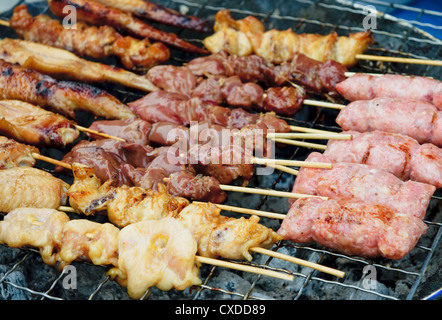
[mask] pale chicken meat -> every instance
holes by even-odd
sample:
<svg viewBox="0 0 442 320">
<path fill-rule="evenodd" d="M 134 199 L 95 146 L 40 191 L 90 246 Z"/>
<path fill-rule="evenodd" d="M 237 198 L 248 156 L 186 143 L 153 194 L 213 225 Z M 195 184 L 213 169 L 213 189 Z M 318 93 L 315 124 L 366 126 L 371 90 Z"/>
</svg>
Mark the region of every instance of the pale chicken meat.
<svg viewBox="0 0 442 320">
<path fill-rule="evenodd" d="M 64 225 L 61 238 L 61 246 L 57 258 L 60 263 L 60 269 L 74 261 L 89 261 L 96 265 L 110 265 L 117 266 L 118 260 L 118 238 L 120 229 L 109 223 L 99 223 L 84 219 L 77 219 L 69 221 Z"/>
<path fill-rule="evenodd" d="M 154 286 L 162 290 L 183 290 L 190 286 L 202 284 L 199 275 L 199 266 L 196 260 L 197 243 L 189 229 L 181 222 L 172 218 L 166 218 L 159 220 L 152 220 L 135 223 L 124 228 L 120 231 L 118 239 L 118 248 L 119 252 L 118 267 L 110 270 L 108 274 L 114 276 L 121 285 L 126 286 L 129 296 L 134 299 L 140 299 L 148 289 Z"/>
<path fill-rule="evenodd" d="M 270 248 L 277 241 L 283 238 L 272 230 L 259 223 L 259 216 L 252 216 L 248 219 L 242 217 L 238 219 L 220 215 L 220 209 L 215 205 L 210 203 L 202 204 L 196 204 L 192 203 L 179 212 L 175 218 L 181 221 L 190 229 L 198 244 L 198 253 L 202 256 L 214 258 L 222 257 L 229 259 L 242 259 L 253 260 L 249 250 L 250 248 L 257 247 Z"/>
<path fill-rule="evenodd" d="M 10 63 L 17 64 L 57 78 L 76 80 L 77 81 L 91 83 L 101 83 L 105 82 L 115 84 L 119 84 L 131 88 L 149 92 L 158 89 L 145 77 L 126 70 L 96 62 L 83 59 L 66 50 L 49 46 L 39 43 L 17 39 L 4 39 L 0 40 L 0 58 Z"/>
<path fill-rule="evenodd" d="M 62 242 L 62 234 L 65 224 L 69 221 L 69 217 L 65 213 L 54 209 L 42 208 L 16 208 L 8 213 L 0 224 L 0 243 L 6 244 L 10 247 L 30 247 L 39 249 L 42 258 L 44 262 L 50 265 L 54 265 L 57 261 L 57 254 Z"/>
<path fill-rule="evenodd" d="M 18 142 L 12 139 L 2 136 L 0 136 L 0 170 L 5 169 L 16 167 L 32 167 L 36 164 L 36 160 L 32 154 L 39 154 L 38 148 L 24 144 Z"/>
<path fill-rule="evenodd" d="M 346 254 L 372 258 L 400 259 L 407 255 L 415 246 L 420 237 L 425 234 L 428 227 L 421 219 L 404 213 L 395 212 L 384 206 L 368 203 L 334 199 L 324 200 L 316 198 L 299 199 L 293 203 L 278 232 L 286 240 L 298 243 L 308 243 L 315 242 L 335 251 Z"/>
<path fill-rule="evenodd" d="M 334 60 L 346 66 L 351 66 L 357 63 L 356 55 L 364 52 L 374 40 L 370 31 L 354 33 L 347 36 L 340 36 L 335 32 L 327 35 L 311 34 L 295 34 L 292 29 L 282 30 L 271 29 L 266 31 L 264 25 L 256 18 L 252 16 L 248 16 L 242 19 L 234 20 L 231 15 L 229 10 L 219 10 L 215 17 L 214 34 L 207 37 L 203 40 L 203 44 L 213 53 L 219 52 L 224 50 L 233 55 L 244 56 L 254 54 L 262 57 L 271 63 L 278 64 L 289 61 L 298 53 L 304 54 L 310 58 L 324 62 L 328 60 Z"/>
<path fill-rule="evenodd" d="M 16 208 L 23 207 L 47 208 L 56 209 L 62 205 L 65 205 L 67 201 L 67 192 L 69 184 L 45 171 L 36 168 L 28 167 L 17 167 L 13 168 L 0 170 L 0 201 L 0 212 L 8 212 Z"/>
<path fill-rule="evenodd" d="M 81 135 L 72 122 L 63 116 L 43 109 L 29 103 L 18 100 L 0 100 L 0 133 L 21 142 L 32 145 L 50 147 L 63 148 L 72 143 Z"/>
</svg>

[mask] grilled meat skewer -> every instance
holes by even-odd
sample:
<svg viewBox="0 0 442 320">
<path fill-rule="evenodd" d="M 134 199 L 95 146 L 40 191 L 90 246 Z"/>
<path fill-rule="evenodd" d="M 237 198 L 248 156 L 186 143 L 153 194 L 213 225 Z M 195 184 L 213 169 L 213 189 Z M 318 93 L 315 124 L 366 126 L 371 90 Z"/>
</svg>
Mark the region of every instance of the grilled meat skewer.
<svg viewBox="0 0 442 320">
<path fill-rule="evenodd" d="M 352 134 L 353 140 L 330 140 L 323 154 L 330 160 L 338 162 L 346 162 L 366 164 L 385 170 L 393 174 L 402 180 L 411 180 L 425 183 L 433 185 L 437 188 L 442 188 L 442 149 L 437 147 L 433 144 L 427 143 L 421 145 L 414 139 L 405 135 L 388 133 L 376 130 L 362 133 L 354 131 L 346 131 L 341 134 Z"/>
<path fill-rule="evenodd" d="M 41 146 L 63 148 L 72 143 L 77 139 L 80 133 L 75 128 L 71 121 L 62 116 L 25 102 L 17 100 L 0 100 L 0 133 L 21 142 L 36 146 Z"/>
<path fill-rule="evenodd" d="M 176 34 L 164 32 L 154 28 L 137 18 L 118 9 L 107 7 L 104 5 L 96 2 L 85 0 L 48 0 L 49 7 L 53 14 L 59 17 L 63 17 L 67 14 L 63 12 L 63 8 L 68 5 L 76 7 L 77 21 L 82 21 L 94 25 L 109 25 L 119 30 L 123 30 L 130 34 L 140 38 L 147 38 L 153 41 L 159 41 L 171 47 L 184 51 L 197 54 L 208 54 L 207 50 L 198 47 L 179 38 Z"/>
<path fill-rule="evenodd" d="M 100 83 L 107 82 L 121 85 L 135 89 L 149 92 L 157 89 L 146 77 L 132 73 L 126 70 L 86 60 L 78 57 L 74 54 L 66 50 L 52 47 L 43 44 L 17 39 L 4 39 L 0 41 L 0 58 L 12 64 L 19 64 L 24 67 L 28 67 L 44 74 L 47 74 L 56 78 L 67 78 L 81 82 L 94 83 Z"/>
<path fill-rule="evenodd" d="M 183 15 L 176 11 L 148 1 L 142 0 L 94 0 L 109 7 L 112 7 L 134 15 L 142 19 L 156 22 L 181 28 L 194 30 L 200 32 L 211 32 L 212 30 L 211 25 L 206 21 L 196 17 L 195 16 Z"/>
<path fill-rule="evenodd" d="M 373 37 L 370 31 L 362 32 L 351 34 L 347 37 L 343 36 L 338 36 L 336 32 L 330 34 L 325 36 L 316 34 L 296 34 L 290 29 L 283 31 L 273 29 L 266 31 L 264 25 L 252 15 L 240 20 L 234 20 L 231 15 L 229 10 L 219 10 L 215 17 L 214 34 L 204 39 L 203 43 L 213 54 L 222 50 L 226 50 L 231 54 L 242 56 L 256 54 L 275 64 L 291 61 L 294 55 L 299 52 L 319 61 L 334 60 L 346 66 L 351 66 L 357 63 L 356 55 L 364 52 L 373 41 Z"/>
<path fill-rule="evenodd" d="M 39 154 L 38 148 L 24 144 L 18 142 L 12 139 L 8 139 L 8 138 L 0 135 L 0 170 L 13 168 L 14 167 L 32 167 L 36 164 L 36 160 L 32 154 Z"/>
<path fill-rule="evenodd" d="M 170 51 L 165 45 L 159 42 L 152 43 L 147 39 L 140 40 L 128 36 L 124 37 L 113 28 L 109 26 L 89 26 L 80 22 L 69 28 L 65 28 L 58 20 L 51 19 L 48 15 L 40 15 L 33 18 L 29 13 L 26 5 L 19 5 L 14 8 L 13 15 L 9 21 L 10 25 L 22 39 L 29 41 L 36 42 L 70 51 L 81 57 L 86 56 L 100 59 L 112 56 L 117 56 L 120 60 L 126 69 L 140 72 L 144 72 L 153 66 L 167 61 L 170 57 Z"/>
<path fill-rule="evenodd" d="M 54 112 L 61 114 L 75 120 L 75 111 L 80 110 L 109 119 L 127 119 L 136 117 L 127 106 L 120 102 L 117 98 L 102 90 L 85 84 L 66 81 L 59 81 L 30 69 L 12 64 L 0 59 L 0 99 L 17 99 L 49 109 Z"/>
</svg>

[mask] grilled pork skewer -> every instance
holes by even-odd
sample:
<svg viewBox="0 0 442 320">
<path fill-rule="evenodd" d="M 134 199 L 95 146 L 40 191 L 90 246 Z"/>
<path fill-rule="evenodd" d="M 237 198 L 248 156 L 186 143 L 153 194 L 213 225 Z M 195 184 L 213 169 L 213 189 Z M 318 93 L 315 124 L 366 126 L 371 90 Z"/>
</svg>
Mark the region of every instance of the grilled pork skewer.
<svg viewBox="0 0 442 320">
<path fill-rule="evenodd" d="M 179 38 L 176 34 L 163 32 L 150 26 L 141 20 L 120 10 L 108 7 L 102 4 L 96 2 L 85 0 L 48 0 L 49 7 L 53 14 L 59 17 L 64 17 L 68 14 L 62 10 L 67 5 L 76 7 L 76 16 L 78 21 L 82 21 L 94 25 L 109 25 L 119 30 L 123 30 L 128 33 L 140 38 L 147 38 L 154 41 L 159 41 L 171 47 L 184 51 L 197 54 L 207 54 L 207 50 L 198 47 Z"/>
<path fill-rule="evenodd" d="M 14 39 L 4 39 L 0 41 L 0 59 L 13 64 L 19 64 L 24 67 L 28 67 L 44 74 L 47 74 L 56 78 L 68 78 L 82 82 L 95 83 L 109 82 L 140 90 L 149 92 L 157 89 L 147 78 L 122 69 L 86 60 L 78 57 L 74 54 L 66 50 L 52 47 L 42 44 L 29 41 Z"/>
<path fill-rule="evenodd" d="M 165 45 L 159 42 L 154 43 L 150 43 L 148 39 L 139 40 L 129 36 L 124 37 L 113 28 L 109 26 L 89 26 L 80 22 L 69 28 L 64 28 L 58 20 L 51 19 L 48 15 L 39 15 L 33 18 L 29 13 L 26 5 L 19 5 L 14 8 L 13 14 L 9 22 L 10 26 L 14 29 L 19 36 L 25 40 L 36 42 L 70 51 L 81 57 L 86 56 L 92 57 L 98 59 L 114 56 L 118 57 L 126 69 L 137 71 L 146 71 L 153 66 L 167 61 L 170 57 L 170 51 Z"/>
<path fill-rule="evenodd" d="M 287 61 L 291 61 L 294 54 L 299 52 L 319 61 L 334 60 L 346 66 L 351 66 L 357 63 L 356 55 L 364 52 L 373 41 L 373 37 L 370 31 L 362 32 L 351 34 L 347 37 L 343 36 L 338 36 L 336 32 L 330 34 L 326 36 L 315 34 L 296 34 L 290 29 L 284 31 L 274 30 L 274 29 L 266 31 L 264 25 L 257 19 L 251 16 L 238 20 L 234 20 L 231 15 L 229 10 L 219 10 L 215 17 L 214 34 L 204 39 L 203 43 L 213 54 L 222 50 L 227 50 L 231 54 L 242 56 L 249 55 L 253 53 L 263 57 L 269 62 L 278 64 Z"/>
<path fill-rule="evenodd" d="M 369 203 L 347 200 L 330 199 L 325 201 L 320 199 L 307 198 L 309 199 L 300 199 L 293 203 L 278 232 L 286 240 L 298 243 L 308 243 L 315 242 L 333 250 L 346 254 L 372 258 L 401 259 L 413 249 L 419 239 L 426 231 L 428 227 L 422 220 L 405 212 L 397 212 L 385 206 Z"/>
<path fill-rule="evenodd" d="M 273 87 L 269 88 L 265 91 L 259 84 L 252 82 L 242 82 L 239 76 L 234 75 L 229 77 L 221 76 L 212 76 L 205 79 L 194 75 L 190 69 L 184 66 L 179 67 L 170 65 L 162 65 L 151 68 L 145 76 L 157 87 L 165 91 L 186 95 L 189 99 L 194 98 L 198 98 L 205 102 L 220 105 L 228 105 L 234 107 L 240 107 L 248 110 L 253 109 L 261 112 L 274 111 L 278 114 L 283 115 L 294 115 L 300 109 L 305 98 L 305 93 L 303 89 L 299 87 L 290 86 L 282 87 Z"/>
<path fill-rule="evenodd" d="M 26 68 L 6 62 L 0 59 L 0 99 L 17 99 L 46 108 L 75 120 L 75 111 L 80 110 L 109 119 L 132 119 L 137 117 L 122 103 L 116 98 L 103 90 L 84 84 L 65 81 L 59 81 L 30 69 Z"/>
<path fill-rule="evenodd" d="M 21 142 L 36 146 L 41 146 L 63 148 L 72 143 L 78 138 L 79 132 L 69 120 L 62 116 L 25 102 L 17 100 L 0 100 L 0 133 Z"/>
<path fill-rule="evenodd" d="M 356 131 L 344 132 L 340 134 L 352 134 L 353 140 L 330 140 L 323 154 L 329 159 L 336 162 L 343 162 L 367 164 L 387 171 L 393 174 L 402 180 L 411 180 L 426 183 L 434 186 L 437 188 L 442 188 L 442 149 L 432 144 L 428 143 L 421 145 L 414 139 L 404 135 L 398 134 L 393 134 L 376 130 L 374 131 L 361 133 Z"/>
<path fill-rule="evenodd" d="M 415 100 L 427 102 L 433 104 L 440 112 L 442 109 L 442 81 L 427 78 L 414 76 L 410 77 L 399 75 L 388 74 L 376 76 L 365 74 L 356 74 L 337 84 L 336 88 L 343 97 L 351 101 L 362 100 L 371 100 L 377 98 L 394 98 L 406 100 Z"/>
<path fill-rule="evenodd" d="M 178 12 L 173 10 L 148 1 L 142 0 L 94 0 L 109 7 L 112 7 L 134 15 L 142 19 L 156 22 L 181 28 L 194 30 L 200 32 L 211 32 L 212 30 L 211 25 L 206 21 L 194 16 L 183 15 Z"/>
<path fill-rule="evenodd" d="M 299 84 L 307 90 L 317 94 L 337 95 L 336 88 L 336 84 L 345 80 L 346 76 L 347 68 L 341 64 L 333 60 L 329 60 L 322 62 L 312 59 L 300 53 L 296 53 L 290 61 L 277 65 L 273 65 L 269 63 L 263 58 L 257 55 L 240 56 L 230 55 L 225 51 L 221 51 L 204 57 L 199 57 L 190 61 L 186 66 L 195 76 L 205 76 L 209 75 L 213 77 L 222 76 L 228 77 L 237 76 L 244 82 L 256 82 L 270 87 L 286 85 L 293 83 Z"/>
<path fill-rule="evenodd" d="M 420 143 L 431 143 L 442 148 L 442 111 L 440 111 L 432 104 L 428 102 L 415 100 L 406 100 L 398 98 L 376 98 L 372 100 L 359 100 L 350 103 L 340 111 L 336 119 L 336 123 L 345 131 L 354 131 L 363 132 L 377 130 L 406 135 L 415 139 Z"/>
<path fill-rule="evenodd" d="M 337 163 L 335 162 L 332 169 L 327 170 L 323 170 L 311 168 L 301 168 L 296 178 L 292 191 L 298 193 L 323 196 L 328 197 L 332 199 L 361 201 L 385 206 L 389 208 L 394 212 L 399 212 L 417 217 L 423 219 L 425 215 L 430 201 L 433 194 L 437 189 L 433 186 L 428 184 L 412 181 L 403 181 L 392 174 L 386 171 L 367 165 L 355 163 Z M 307 157 L 306 161 L 332 161 L 320 153 L 314 152 Z M 293 199 L 288 201 L 293 203 Z"/>
</svg>

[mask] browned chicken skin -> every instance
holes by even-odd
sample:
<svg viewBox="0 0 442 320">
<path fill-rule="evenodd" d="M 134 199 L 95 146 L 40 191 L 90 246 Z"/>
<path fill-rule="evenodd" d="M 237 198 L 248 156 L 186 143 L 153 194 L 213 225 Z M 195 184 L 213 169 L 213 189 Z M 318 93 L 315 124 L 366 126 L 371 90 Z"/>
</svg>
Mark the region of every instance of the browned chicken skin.
<svg viewBox="0 0 442 320">
<path fill-rule="evenodd" d="M 113 28 L 107 25 L 96 27 L 80 22 L 69 28 L 66 28 L 57 20 L 52 19 L 46 15 L 31 16 L 28 11 L 26 5 L 15 6 L 13 15 L 9 21 L 12 28 L 16 31 L 19 36 L 25 40 L 36 42 L 70 51 L 79 56 L 87 56 L 99 59 L 105 58 L 111 56 L 118 56 L 126 69 L 138 71 L 145 71 L 155 65 L 159 64 L 168 60 L 170 56 L 170 51 L 163 43 L 152 43 L 147 39 L 140 40 L 128 36 L 124 37 Z"/>
<path fill-rule="evenodd" d="M 2 136 L 0 136 L 0 170 L 7 169 L 15 167 L 32 167 L 35 165 L 36 161 L 32 154 L 39 154 L 39 150 L 35 147 L 20 143 L 12 139 Z"/>
</svg>

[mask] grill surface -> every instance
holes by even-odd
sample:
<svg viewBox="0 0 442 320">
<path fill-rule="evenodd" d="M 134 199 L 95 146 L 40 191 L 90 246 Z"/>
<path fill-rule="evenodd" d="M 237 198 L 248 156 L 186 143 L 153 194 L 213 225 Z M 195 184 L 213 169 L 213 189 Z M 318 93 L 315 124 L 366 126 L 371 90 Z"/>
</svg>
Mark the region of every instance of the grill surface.
<svg viewBox="0 0 442 320">
<path fill-rule="evenodd" d="M 422 237 L 413 251 L 402 260 L 394 261 L 380 259 L 370 260 L 334 253 L 315 245 L 299 245 L 283 241 L 277 244 L 273 250 L 346 271 L 345 279 L 339 279 L 314 270 L 254 253 L 254 261 L 247 264 L 293 274 L 296 280 L 291 282 L 204 265 L 199 269 L 203 285 L 182 291 L 162 292 L 154 288 L 145 293 L 145 299 L 193 299 L 197 300 L 214 299 L 383 299 L 387 300 L 424 299 L 441 287 L 440 266 L 441 257 L 439 241 L 442 233 L 442 193 L 439 189 L 432 199 L 425 221 L 429 227 L 428 232 Z M 129 299 L 126 290 L 105 276 L 107 268 L 84 263 L 74 263 L 76 275 L 74 284 L 69 282 L 68 273 L 72 274 L 72 269 L 62 273 L 42 262 L 39 253 L 30 249 L 13 249 L 0 245 L 0 299 L 105 299 Z M 244 0 L 239 2 L 230 0 L 193 1 L 174 0 L 160 2 L 165 6 L 193 15 L 213 19 L 217 11 L 224 8 L 230 9 L 235 19 L 255 14 L 269 28 L 285 29 L 290 27 L 297 33 L 308 32 L 326 34 L 334 30 L 343 35 L 349 32 L 363 31 L 362 22 L 366 14 L 361 6 L 354 1 L 311 1 L 307 0 L 287 1 L 276 1 Z M 424 26 L 429 30 L 441 30 L 440 26 L 424 24 L 420 22 L 426 14 L 442 20 L 442 13 L 395 5 L 375 0 L 367 0 L 378 10 L 377 29 L 373 31 L 376 42 L 366 53 L 370 54 L 442 60 L 442 41 L 417 28 Z M 440 79 L 441 67 L 360 61 L 359 65 L 351 71 L 423 75 Z M 295 117 L 286 119 L 291 124 L 329 130 L 340 131 L 334 120 L 338 111 L 305 107 Z M 231 193 L 227 204 L 282 213 L 286 213 L 289 207 L 286 200 L 272 197 Z M 293 176 L 285 173 L 276 172 L 268 176 L 254 176 L 250 186 L 289 191 L 293 183 Z M 294 147 L 287 147 L 277 151 L 276 157 L 303 160 L 311 150 Z M 200 45 L 205 35 L 157 25 L 160 29 L 176 32 L 185 39 Z M 126 102 L 142 97 L 138 92 L 129 92 L 123 88 L 102 86 Z M 32 14 L 50 14 L 45 1 L 19 1 L 27 3 Z M 402 9 L 417 14 L 413 21 L 401 21 L 388 14 L 394 9 Z M 171 64 L 180 64 L 193 56 L 172 50 Z M 262 223 L 275 229 L 279 227 L 280 221 L 262 218 Z M 0 34 L 4 37 L 16 38 L 14 31 L 1 27 Z M 61 158 L 62 154 L 59 150 L 41 150 L 52 157 Z M 51 171 L 53 167 L 40 162 L 38 167 Z M 1 19 L 8 19 L 13 12 L 9 11 L 0 15 Z M 85 117 L 81 124 L 88 125 L 91 119 Z M 113 65 L 118 61 L 109 60 Z M 69 182 L 70 177 L 64 177 Z"/>
</svg>

